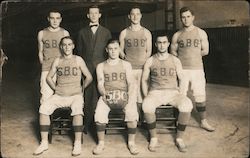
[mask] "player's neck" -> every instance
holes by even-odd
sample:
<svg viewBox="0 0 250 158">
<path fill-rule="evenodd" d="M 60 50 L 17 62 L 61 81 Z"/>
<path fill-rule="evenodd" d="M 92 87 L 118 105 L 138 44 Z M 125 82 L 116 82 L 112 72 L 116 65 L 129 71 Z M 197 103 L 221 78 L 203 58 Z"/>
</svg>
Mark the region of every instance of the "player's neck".
<svg viewBox="0 0 250 158">
<path fill-rule="evenodd" d="M 52 32 L 56 32 L 60 30 L 60 27 L 54 28 L 50 26 L 49 25 L 48 30 Z"/>
<path fill-rule="evenodd" d="M 108 64 L 112 65 L 116 65 L 120 60 L 119 58 L 114 59 L 108 58 L 107 61 Z"/>
<path fill-rule="evenodd" d="M 73 54 L 65 55 L 64 53 L 63 58 L 68 59 L 72 58 Z"/>
<path fill-rule="evenodd" d="M 166 52 L 162 53 L 164 52 L 158 52 L 157 54 L 157 58 L 160 60 L 164 60 L 168 58 L 169 56 L 169 54 L 167 50 Z"/>
<path fill-rule="evenodd" d="M 135 24 L 131 23 L 131 24 L 129 28 L 133 31 L 138 31 L 143 27 L 139 24 L 141 23 Z"/>
<path fill-rule="evenodd" d="M 186 31 L 190 31 L 194 29 L 196 27 L 193 25 L 191 25 L 187 27 L 184 27 L 185 32 Z"/>
</svg>

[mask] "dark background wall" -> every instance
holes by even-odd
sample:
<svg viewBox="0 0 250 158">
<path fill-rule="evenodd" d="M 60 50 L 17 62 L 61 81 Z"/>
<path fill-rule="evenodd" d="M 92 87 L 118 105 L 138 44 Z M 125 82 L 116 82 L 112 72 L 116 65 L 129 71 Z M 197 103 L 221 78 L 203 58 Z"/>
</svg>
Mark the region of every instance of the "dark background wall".
<svg viewBox="0 0 250 158">
<path fill-rule="evenodd" d="M 57 8 L 62 11 L 63 18 L 62 27 L 68 30 L 75 39 L 81 27 L 85 26 L 88 22 L 86 15 L 87 7 L 94 3 L 88 2 L 75 3 L 69 2 L 45 2 L 31 2 L 27 3 L 19 2 L 10 2 L 8 3 L 2 3 L 1 7 L 2 11 L 2 47 L 9 58 L 8 62 L 4 69 L 5 76 L 12 72 L 12 77 L 25 77 L 31 80 L 37 79 L 40 72 L 40 66 L 38 61 L 37 38 L 37 32 L 48 25 L 46 20 L 47 12 L 52 8 Z M 234 18 L 243 25 L 228 25 L 228 20 L 224 13 L 222 18 L 219 13 L 217 18 L 221 25 L 216 25 L 219 23 L 213 23 L 207 18 L 210 13 L 206 14 L 207 24 L 203 21 L 198 21 L 207 32 L 209 37 L 210 45 L 210 54 L 204 58 L 205 69 L 208 83 L 214 83 L 241 86 L 248 86 L 248 72 L 249 64 L 248 46 L 249 48 L 248 40 L 249 36 L 248 27 L 244 19 L 249 23 L 249 14 L 248 7 L 241 7 L 245 4 L 241 0 L 233 11 L 236 15 L 235 10 L 240 10 L 239 16 Z M 101 2 L 96 4 L 100 4 L 103 12 L 101 24 L 109 28 L 114 36 L 117 37 L 120 31 L 128 25 L 127 15 L 129 7 L 135 3 L 130 2 Z M 165 22 L 164 1 L 158 2 L 150 1 L 138 3 L 142 6 L 143 14 L 142 24 L 148 28 L 152 33 L 154 38 L 156 33 L 165 30 Z M 223 8 L 232 8 L 229 1 L 219 1 L 218 5 L 224 5 Z M 196 8 L 205 8 L 203 4 L 190 2 Z M 176 12 L 178 15 L 178 7 L 187 3 L 186 2 L 178 1 Z M 203 17 L 197 17 L 197 15 L 206 15 L 198 9 L 196 15 L 197 20 Z M 211 1 L 208 5 L 214 6 L 217 1 Z M 168 32 L 170 39 L 174 31 Z M 212 7 L 208 9 L 214 9 Z"/>
</svg>

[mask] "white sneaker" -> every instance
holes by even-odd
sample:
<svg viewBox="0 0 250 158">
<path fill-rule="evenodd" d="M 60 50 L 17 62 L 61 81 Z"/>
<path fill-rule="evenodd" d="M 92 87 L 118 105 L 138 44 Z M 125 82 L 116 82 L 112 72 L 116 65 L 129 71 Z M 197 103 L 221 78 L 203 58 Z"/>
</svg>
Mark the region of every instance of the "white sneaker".
<svg viewBox="0 0 250 158">
<path fill-rule="evenodd" d="M 34 151 L 33 155 L 39 155 L 43 153 L 44 151 L 48 150 L 48 141 L 41 141 L 41 142 L 38 148 Z"/>
<path fill-rule="evenodd" d="M 99 143 L 93 150 L 93 154 L 98 155 L 100 155 L 104 150 L 104 144 L 103 143 Z"/>
<path fill-rule="evenodd" d="M 187 152 L 187 148 L 183 140 L 184 139 L 178 138 L 176 140 L 176 145 L 179 151 L 182 152 Z"/>
<path fill-rule="evenodd" d="M 139 154 L 139 150 L 137 148 L 135 144 L 129 144 L 128 147 L 129 150 L 132 155 L 136 155 Z"/>
<path fill-rule="evenodd" d="M 82 142 L 78 141 L 74 143 L 74 147 L 72 152 L 72 156 L 77 156 L 81 154 L 81 143 Z"/>
<path fill-rule="evenodd" d="M 201 128 L 202 128 L 210 132 L 216 131 L 215 130 L 215 128 L 208 124 L 208 123 L 206 119 L 202 119 L 204 120 L 201 120 Z"/>
<path fill-rule="evenodd" d="M 152 138 L 151 137 L 150 142 L 148 147 L 149 151 L 154 152 L 156 152 L 156 148 L 160 146 L 158 142 L 158 138 Z"/>
</svg>

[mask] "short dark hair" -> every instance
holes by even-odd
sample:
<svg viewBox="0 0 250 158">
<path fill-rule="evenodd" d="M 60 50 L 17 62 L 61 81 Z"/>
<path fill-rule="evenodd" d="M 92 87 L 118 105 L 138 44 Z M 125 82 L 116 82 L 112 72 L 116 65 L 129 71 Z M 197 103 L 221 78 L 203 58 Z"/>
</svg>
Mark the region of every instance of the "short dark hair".
<svg viewBox="0 0 250 158">
<path fill-rule="evenodd" d="M 106 46 L 107 48 L 109 44 L 117 43 L 120 44 L 119 40 L 114 38 L 110 39 L 109 39 Z"/>
<path fill-rule="evenodd" d="M 60 11 L 57 9 L 52 9 L 48 11 L 47 15 L 49 18 L 50 14 L 50 13 L 54 12 L 52 13 L 58 13 L 62 16 Z"/>
<path fill-rule="evenodd" d="M 160 32 L 156 34 L 155 42 L 156 41 L 157 43 L 157 39 L 158 37 L 162 37 L 166 36 L 168 40 L 169 40 L 168 36 L 166 32 Z"/>
<path fill-rule="evenodd" d="M 100 11 L 98 12 L 101 13 L 101 10 L 99 6 L 97 5 L 91 5 L 88 9 L 88 13 L 90 9 L 92 8 L 96 8 Z"/>
<path fill-rule="evenodd" d="M 130 8 L 129 13 L 130 14 L 132 10 L 133 9 L 139 9 L 141 13 L 141 7 L 138 5 L 134 5 Z"/>
<path fill-rule="evenodd" d="M 194 11 L 189 7 L 182 7 L 180 10 L 180 16 L 181 16 L 183 12 L 190 11 L 191 14 L 194 15 Z"/>
<path fill-rule="evenodd" d="M 62 38 L 61 39 L 59 43 L 59 46 L 62 46 L 62 43 L 64 39 L 68 39 L 72 40 L 73 44 L 75 43 L 73 38 L 70 36 L 66 36 Z"/>
</svg>

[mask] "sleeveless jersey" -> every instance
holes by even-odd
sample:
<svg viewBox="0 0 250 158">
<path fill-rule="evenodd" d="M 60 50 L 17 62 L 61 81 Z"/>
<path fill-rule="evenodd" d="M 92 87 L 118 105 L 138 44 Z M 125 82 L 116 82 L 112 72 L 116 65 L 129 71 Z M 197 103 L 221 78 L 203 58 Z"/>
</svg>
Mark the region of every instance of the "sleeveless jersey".
<svg viewBox="0 0 250 158">
<path fill-rule="evenodd" d="M 58 66 L 57 67 L 57 83 L 55 93 L 62 96 L 70 96 L 80 94 L 82 93 L 81 78 L 81 72 L 80 68 L 77 63 L 75 54 L 71 57 L 73 58 L 67 59 L 60 57 Z"/>
<path fill-rule="evenodd" d="M 126 77 L 126 71 L 123 65 L 122 60 L 121 60 L 115 65 L 111 65 L 106 62 L 108 61 L 105 61 L 103 66 L 104 78 L 104 87 L 106 91 L 120 90 L 124 91 L 128 91 L 128 87 Z"/>
<path fill-rule="evenodd" d="M 62 37 L 64 37 L 64 29 L 62 28 L 59 29 L 61 30 L 54 32 L 50 31 L 48 28 L 44 28 L 46 29 L 43 29 L 43 36 L 42 40 L 43 44 L 43 61 L 44 59 L 42 66 L 42 71 L 49 71 L 54 60 L 56 58 L 62 55 L 59 49 L 59 43 Z"/>
<path fill-rule="evenodd" d="M 203 69 L 203 65 L 201 51 L 201 38 L 199 34 L 198 29 L 196 26 L 193 30 L 189 31 L 183 31 L 178 38 L 177 43 L 178 41 L 178 57 L 182 63 L 183 69 Z"/>
<path fill-rule="evenodd" d="M 153 59 L 152 64 L 150 68 L 150 90 L 154 90 L 169 89 L 177 89 L 177 79 L 176 70 L 176 66 L 174 62 L 174 56 L 170 54 L 168 58 L 164 60 L 160 60 L 157 58 L 157 54 L 156 54 L 152 56 Z"/>
<path fill-rule="evenodd" d="M 126 54 L 126 60 L 130 62 L 132 66 L 133 69 L 142 69 L 144 64 L 147 59 L 146 49 L 146 45 L 147 39 L 144 32 L 145 32 L 145 28 L 142 28 L 138 31 L 133 31 L 129 28 L 127 28 L 126 31 L 125 41 L 125 45 L 124 49 Z"/>
</svg>

